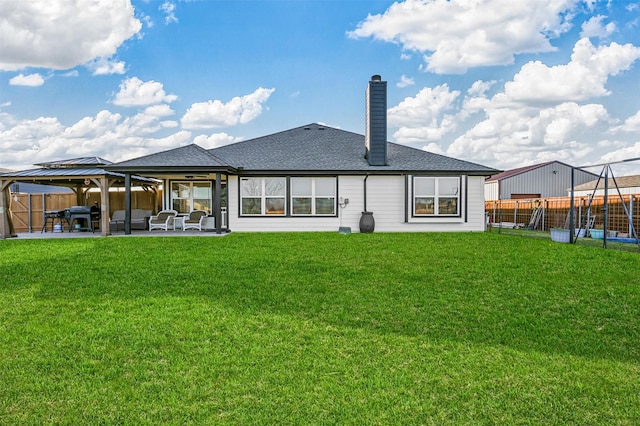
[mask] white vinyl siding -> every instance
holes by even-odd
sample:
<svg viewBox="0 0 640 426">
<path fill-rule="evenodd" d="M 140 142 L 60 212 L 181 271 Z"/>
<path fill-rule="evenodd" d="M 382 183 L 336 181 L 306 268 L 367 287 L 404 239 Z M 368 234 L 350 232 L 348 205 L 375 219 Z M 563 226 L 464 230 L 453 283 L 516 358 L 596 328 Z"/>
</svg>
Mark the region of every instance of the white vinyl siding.
<svg viewBox="0 0 640 426">
<path fill-rule="evenodd" d="M 407 178 L 408 186 L 405 193 L 405 176 L 393 175 L 391 176 L 368 176 L 367 181 L 367 211 L 373 212 L 376 232 L 477 232 L 485 230 L 484 211 L 484 177 L 480 176 L 461 177 L 460 217 L 411 217 L 412 201 L 411 177 Z M 359 221 L 364 210 L 364 174 L 354 176 L 338 176 L 336 198 L 347 198 L 351 201 L 344 209 L 337 207 L 337 216 L 288 216 L 240 216 L 238 202 L 229 202 L 229 228 L 234 232 L 337 232 L 340 226 L 350 227 L 352 232 L 359 233 Z M 238 176 L 229 176 L 229 200 L 238 199 L 239 181 Z"/>
</svg>

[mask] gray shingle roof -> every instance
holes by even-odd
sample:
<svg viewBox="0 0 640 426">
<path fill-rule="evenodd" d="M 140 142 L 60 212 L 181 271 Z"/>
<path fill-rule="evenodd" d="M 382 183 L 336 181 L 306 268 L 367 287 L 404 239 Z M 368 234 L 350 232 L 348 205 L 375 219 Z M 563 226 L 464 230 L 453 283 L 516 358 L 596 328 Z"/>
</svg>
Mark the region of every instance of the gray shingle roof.
<svg viewBox="0 0 640 426">
<path fill-rule="evenodd" d="M 388 142 L 388 166 L 370 166 L 364 157 L 365 151 L 364 136 L 354 133 L 314 123 L 293 129 L 216 148 L 206 150 L 194 144 L 114 164 L 105 168 L 111 170 L 134 171 L 139 173 L 178 170 L 226 170 L 232 172 L 239 171 L 261 173 L 297 172 L 308 173 L 396 173 L 411 172 L 448 173 L 463 173 L 472 175 L 489 176 L 500 171 L 485 166 Z"/>
<path fill-rule="evenodd" d="M 203 148 L 195 144 L 191 144 L 185 146 L 129 160 L 114 164 L 108 169 L 121 169 L 126 170 L 135 169 L 144 170 L 150 168 L 180 168 L 184 169 L 195 168 L 228 168 L 230 165 L 223 162 L 214 155 Z"/>
<path fill-rule="evenodd" d="M 364 135 L 354 133 L 314 123 L 285 131 L 212 149 L 208 151 L 224 162 L 236 168 L 242 168 L 246 171 L 265 172 L 280 171 L 325 172 L 376 172 L 380 173 L 415 172 L 457 172 L 487 176 L 498 172 L 498 170 L 477 164 L 392 143 L 388 144 L 388 166 L 370 166 L 364 157 L 365 151 Z"/>
</svg>

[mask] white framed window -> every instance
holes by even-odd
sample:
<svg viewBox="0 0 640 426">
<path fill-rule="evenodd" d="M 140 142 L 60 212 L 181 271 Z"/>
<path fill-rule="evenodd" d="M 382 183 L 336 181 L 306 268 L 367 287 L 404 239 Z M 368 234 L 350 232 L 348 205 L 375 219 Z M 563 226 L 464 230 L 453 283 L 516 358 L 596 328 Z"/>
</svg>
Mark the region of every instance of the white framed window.
<svg viewBox="0 0 640 426">
<path fill-rule="evenodd" d="M 460 216 L 460 193 L 461 181 L 460 177 L 431 177 L 415 176 L 413 180 L 413 216 Z"/>
<path fill-rule="evenodd" d="M 286 179 L 277 177 L 275 178 L 250 178 L 241 178 L 240 183 L 240 193 L 241 215 L 245 216 L 278 215 L 282 216 L 286 214 L 285 208 L 286 194 Z"/>
<path fill-rule="evenodd" d="M 294 216 L 334 216 L 336 213 L 336 177 L 320 177 L 312 178 L 300 177 L 298 178 L 291 178 L 291 214 Z"/>
<path fill-rule="evenodd" d="M 173 181 L 171 184 L 171 202 L 172 208 L 182 214 L 187 214 L 194 210 L 203 210 L 211 214 L 212 196 L 211 181 Z"/>
</svg>

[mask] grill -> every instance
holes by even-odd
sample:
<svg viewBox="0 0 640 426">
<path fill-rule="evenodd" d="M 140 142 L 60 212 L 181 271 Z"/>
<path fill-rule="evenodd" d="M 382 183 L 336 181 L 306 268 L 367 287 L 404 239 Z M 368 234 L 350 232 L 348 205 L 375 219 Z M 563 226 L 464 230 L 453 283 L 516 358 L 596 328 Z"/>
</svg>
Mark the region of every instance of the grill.
<svg viewBox="0 0 640 426">
<path fill-rule="evenodd" d="M 67 210 L 53 210 L 51 211 L 45 211 L 43 218 L 43 225 L 41 233 L 46 232 L 47 225 L 50 221 L 51 225 L 51 232 L 62 232 L 64 229 L 64 221 L 68 222 L 68 218 L 66 214 Z M 56 226 L 56 221 L 59 223 Z"/>
<path fill-rule="evenodd" d="M 68 220 L 69 226 L 69 232 L 72 232 L 74 230 L 85 231 L 89 230 L 93 232 L 94 231 L 92 223 L 92 214 L 90 206 L 73 206 L 68 209 L 63 210 L 65 218 Z M 74 228 L 74 221 L 77 222 L 76 223 Z"/>
</svg>

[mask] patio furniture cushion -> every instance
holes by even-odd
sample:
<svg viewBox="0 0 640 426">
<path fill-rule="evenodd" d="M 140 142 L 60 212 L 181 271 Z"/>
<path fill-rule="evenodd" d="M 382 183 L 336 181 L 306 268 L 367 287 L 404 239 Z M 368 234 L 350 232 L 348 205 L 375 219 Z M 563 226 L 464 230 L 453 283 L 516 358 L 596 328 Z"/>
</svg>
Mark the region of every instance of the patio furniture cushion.
<svg viewBox="0 0 640 426">
<path fill-rule="evenodd" d="M 173 219 L 177 216 L 178 212 L 174 210 L 163 210 L 156 215 L 150 217 L 149 222 L 149 231 L 156 229 L 163 229 L 168 232 L 169 226 L 173 227 Z"/>
<path fill-rule="evenodd" d="M 194 210 L 187 216 L 183 217 L 183 230 L 190 229 L 197 229 L 201 231 L 204 220 L 208 216 L 208 212 L 201 210 Z"/>
<path fill-rule="evenodd" d="M 131 209 L 131 229 L 139 230 L 143 230 L 147 228 L 148 219 L 152 216 L 152 210 L 144 209 Z M 116 210 L 111 217 L 109 223 L 110 231 L 120 231 L 124 230 L 125 210 Z"/>
</svg>

